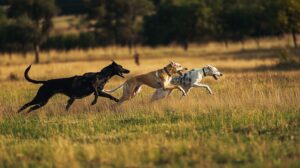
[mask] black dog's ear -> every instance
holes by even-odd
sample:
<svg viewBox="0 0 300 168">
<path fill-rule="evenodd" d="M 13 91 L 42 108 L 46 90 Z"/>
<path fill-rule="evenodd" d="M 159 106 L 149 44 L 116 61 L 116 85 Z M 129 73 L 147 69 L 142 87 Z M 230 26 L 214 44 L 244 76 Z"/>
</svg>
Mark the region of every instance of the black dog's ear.
<svg viewBox="0 0 300 168">
<path fill-rule="evenodd" d="M 111 58 L 112 64 L 116 64 L 116 62 L 112 59 Z"/>
</svg>

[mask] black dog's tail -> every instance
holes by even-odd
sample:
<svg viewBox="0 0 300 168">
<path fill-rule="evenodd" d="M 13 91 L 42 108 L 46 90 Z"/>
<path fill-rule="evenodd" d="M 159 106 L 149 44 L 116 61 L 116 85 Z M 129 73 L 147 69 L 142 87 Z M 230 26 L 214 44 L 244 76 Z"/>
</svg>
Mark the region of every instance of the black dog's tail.
<svg viewBox="0 0 300 168">
<path fill-rule="evenodd" d="M 28 73 L 31 68 L 31 64 L 29 67 L 27 67 L 24 73 L 24 76 L 26 80 L 32 83 L 37 84 L 42 84 L 46 81 L 40 81 L 34 80 L 29 77 Z"/>
</svg>

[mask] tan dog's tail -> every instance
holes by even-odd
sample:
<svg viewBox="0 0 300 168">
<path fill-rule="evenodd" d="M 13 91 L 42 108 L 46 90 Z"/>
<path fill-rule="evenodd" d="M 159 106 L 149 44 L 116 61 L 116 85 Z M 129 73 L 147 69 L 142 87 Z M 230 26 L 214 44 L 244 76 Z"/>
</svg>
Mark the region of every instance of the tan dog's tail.
<svg viewBox="0 0 300 168">
<path fill-rule="evenodd" d="M 102 90 L 105 92 L 110 93 L 114 92 L 119 89 L 124 87 L 124 84 L 122 84 L 117 87 L 113 89 L 109 90 Z"/>
</svg>

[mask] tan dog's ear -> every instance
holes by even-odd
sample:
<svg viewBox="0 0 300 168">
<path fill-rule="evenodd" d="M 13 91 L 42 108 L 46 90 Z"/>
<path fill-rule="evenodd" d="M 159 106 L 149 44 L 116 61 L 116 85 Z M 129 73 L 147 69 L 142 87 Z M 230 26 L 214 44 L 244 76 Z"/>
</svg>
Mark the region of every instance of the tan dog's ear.
<svg viewBox="0 0 300 168">
<path fill-rule="evenodd" d="M 176 64 L 175 62 L 171 61 L 170 60 L 170 64 L 173 66 L 177 65 Z"/>
</svg>

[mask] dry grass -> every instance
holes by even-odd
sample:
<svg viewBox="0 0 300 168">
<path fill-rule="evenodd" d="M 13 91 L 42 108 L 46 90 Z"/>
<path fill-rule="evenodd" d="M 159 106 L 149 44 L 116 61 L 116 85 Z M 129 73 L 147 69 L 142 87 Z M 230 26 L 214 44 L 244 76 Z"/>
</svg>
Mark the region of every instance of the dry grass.
<svg viewBox="0 0 300 168">
<path fill-rule="evenodd" d="M 0 66 L 0 106 L 0 167 L 152 167 L 217 167 L 221 166 L 232 167 L 299 167 L 300 147 L 299 133 L 300 129 L 300 75 L 299 71 L 256 71 L 257 66 L 272 65 L 277 61 L 274 57 L 259 56 L 260 52 L 251 53 L 254 57 L 239 57 L 229 52 L 216 51 L 216 55 L 203 55 L 199 53 L 202 49 L 194 48 L 185 57 L 179 57 L 185 52 L 178 48 L 164 48 L 153 50 L 145 48 L 142 52 L 155 56 L 150 58 L 142 58 L 140 67 L 134 65 L 132 59 L 115 59 L 133 72 L 129 76 L 160 68 L 170 60 L 176 61 L 189 68 L 200 67 L 210 63 L 218 67 L 221 71 L 225 71 L 225 76 L 218 81 L 208 78 L 203 81 L 212 87 L 215 95 L 209 95 L 205 89 L 193 89 L 189 95 L 181 99 L 179 92 L 174 92 L 169 99 L 149 104 L 150 97 L 154 90 L 145 86 L 139 95 L 116 110 L 110 109 L 113 102 L 101 98 L 95 106 L 90 106 L 93 96 L 76 101 L 69 112 L 65 112 L 64 108 L 67 98 L 61 95 L 55 96 L 44 108 L 29 115 L 18 115 L 15 110 L 21 105 L 31 99 L 39 85 L 34 85 L 23 80 L 23 72 L 27 65 L 27 59 L 24 64 L 19 57 L 11 66 Z M 30 74 L 34 79 L 45 79 L 75 75 L 90 71 L 97 71 L 110 62 L 106 60 L 63 62 L 36 65 L 32 67 Z M 115 77 L 105 86 L 110 89 L 122 83 L 125 79 Z M 74 52 L 74 57 L 85 53 Z M 113 94 L 118 97 L 122 94 L 119 91 Z M 117 49 L 120 57 L 123 50 Z M 13 74 L 17 77 L 13 78 L 9 75 Z M 84 59 L 83 55 L 77 58 Z"/>
<path fill-rule="evenodd" d="M 245 41 L 244 47 L 239 43 L 229 43 L 229 46 L 226 48 L 223 43 L 216 43 L 214 42 L 201 45 L 191 45 L 188 52 L 184 51 L 180 46 L 150 48 L 148 47 L 137 47 L 136 49 L 139 53 L 141 58 L 149 59 L 164 58 L 189 57 L 198 57 L 215 59 L 242 58 L 261 58 L 265 59 L 271 56 L 275 56 L 274 52 L 279 48 L 292 46 L 291 40 L 289 36 L 285 36 L 280 39 L 276 38 L 271 38 L 261 39 L 260 48 L 256 45 L 255 41 L 251 40 Z M 41 53 L 41 62 L 44 63 L 60 62 L 89 61 L 103 60 L 114 59 L 125 59 L 132 58 L 132 55 L 126 47 L 114 46 L 112 47 L 107 47 L 84 50 L 58 51 L 53 50 L 51 51 Z M 12 65 L 29 64 L 33 62 L 34 58 L 33 53 L 29 53 L 25 56 L 20 54 L 0 54 L 0 65 Z"/>
</svg>

